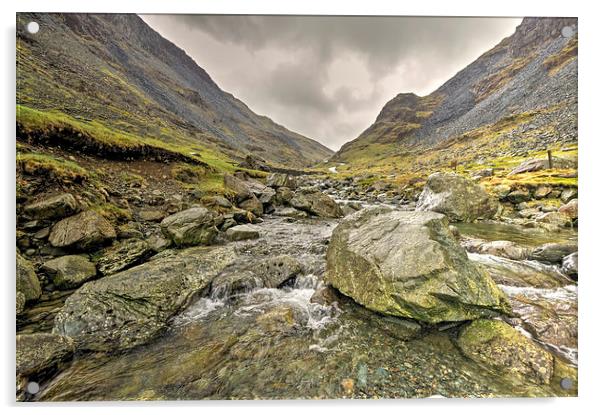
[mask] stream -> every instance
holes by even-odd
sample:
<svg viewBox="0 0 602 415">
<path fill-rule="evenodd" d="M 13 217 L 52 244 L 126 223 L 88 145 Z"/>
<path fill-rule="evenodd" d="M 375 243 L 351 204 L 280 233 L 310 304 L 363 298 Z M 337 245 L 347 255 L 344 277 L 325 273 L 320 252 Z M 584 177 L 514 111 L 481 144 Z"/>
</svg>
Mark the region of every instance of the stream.
<svg viewBox="0 0 602 415">
<path fill-rule="evenodd" d="M 261 237 L 255 240 L 232 242 L 242 257 L 259 259 L 271 255 L 289 254 L 303 264 L 303 274 L 280 288 L 252 288 L 231 297 L 216 292 L 200 299 L 174 318 L 164 335 L 147 344 L 115 354 L 89 353 L 76 355 L 67 367 L 44 385 L 35 399 L 56 401 L 101 400 L 199 399 L 388 398 L 525 396 L 573 396 L 577 390 L 563 390 L 557 377 L 548 385 L 540 385 L 490 372 L 464 356 L 454 344 L 457 324 L 418 329 L 402 320 L 375 314 L 341 296 L 336 303 L 326 306 L 309 301 L 320 286 L 328 240 L 338 220 L 296 219 L 268 215 L 259 227 Z M 470 258 L 497 274 L 512 273 L 518 276 L 515 284 L 500 284 L 511 300 L 516 316 L 508 321 L 570 365 L 577 365 L 577 286 L 561 276 L 556 268 L 530 261 L 513 261 L 482 255 L 470 254 Z M 533 233 L 531 229 L 509 229 L 502 226 L 461 224 L 459 228 L 463 234 L 492 239 L 510 239 L 534 245 L 550 240 L 576 239 L 576 230 L 554 235 Z"/>
</svg>

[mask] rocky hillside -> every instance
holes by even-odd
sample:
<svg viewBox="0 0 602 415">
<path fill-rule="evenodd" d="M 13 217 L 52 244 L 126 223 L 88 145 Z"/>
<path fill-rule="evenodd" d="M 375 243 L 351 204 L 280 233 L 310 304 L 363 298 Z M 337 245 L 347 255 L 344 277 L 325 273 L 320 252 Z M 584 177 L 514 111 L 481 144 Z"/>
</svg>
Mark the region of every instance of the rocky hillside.
<svg viewBox="0 0 602 415">
<path fill-rule="evenodd" d="M 489 158 L 513 155 L 577 142 L 577 20 L 572 18 L 525 18 L 513 34 L 485 53 L 428 96 L 420 97 L 411 93 L 399 94 L 385 105 L 374 123 L 356 139 L 348 143 L 333 157 L 333 161 L 362 165 L 369 158 L 374 165 L 397 167 L 409 151 L 413 156 L 435 149 L 444 149 L 448 152 L 450 144 L 459 144 L 458 151 L 448 157 L 438 156 L 439 161 L 449 163 L 452 158 L 461 163 L 474 160 L 477 156 Z M 571 29 L 562 33 L 564 26 Z"/>
<path fill-rule="evenodd" d="M 112 150 L 114 154 L 135 153 L 135 149 L 155 148 L 198 157 L 205 161 L 238 159 L 250 153 L 273 164 L 303 167 L 322 160 L 332 154 L 329 149 L 310 139 L 290 131 L 266 117 L 256 114 L 238 99 L 220 89 L 207 73 L 180 49 L 153 30 L 136 15 L 125 15 L 20 13 L 17 18 L 17 125 L 20 138 L 57 138 L 53 131 L 70 132 L 79 149 Z M 41 30 L 33 36 L 24 30 L 25 23 L 32 20 L 39 22 Z"/>
</svg>

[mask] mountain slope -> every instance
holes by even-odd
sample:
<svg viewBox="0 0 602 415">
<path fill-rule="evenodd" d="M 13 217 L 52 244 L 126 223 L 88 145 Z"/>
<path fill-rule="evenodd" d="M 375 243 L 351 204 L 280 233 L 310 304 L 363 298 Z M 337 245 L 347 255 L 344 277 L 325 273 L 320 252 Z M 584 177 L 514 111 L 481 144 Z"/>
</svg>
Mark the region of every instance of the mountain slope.
<svg viewBox="0 0 602 415">
<path fill-rule="evenodd" d="M 272 163 L 301 167 L 310 165 L 329 156 L 332 151 L 311 139 L 290 131 L 266 117 L 257 115 L 242 102 L 219 88 L 205 71 L 201 68 L 182 50 L 161 36 L 135 15 L 66 14 L 22 13 L 17 16 L 17 102 L 23 123 L 60 117 L 61 122 L 74 124 L 92 135 L 99 129 L 114 142 L 139 140 L 150 145 L 165 145 L 210 157 L 241 158 L 251 153 Z M 36 34 L 29 34 L 23 28 L 29 20 L 37 21 L 42 29 Z"/>
<path fill-rule="evenodd" d="M 448 162 L 452 159 L 459 161 L 470 160 L 469 156 L 495 157 L 532 150 L 541 150 L 554 145 L 577 142 L 577 18 L 525 18 L 513 35 L 505 39 L 457 74 L 434 92 L 425 97 L 419 97 L 414 94 L 399 94 L 385 105 L 374 123 L 356 139 L 344 145 L 331 160 L 366 166 L 369 159 L 373 165 L 394 167 L 399 160 L 410 155 L 414 157 L 434 149 L 446 149 L 453 144 L 460 144 L 454 154 L 441 154 L 439 160 Z M 565 26 L 570 26 L 575 34 L 564 37 L 561 32 Z M 418 163 L 426 161 L 419 158 Z"/>
</svg>

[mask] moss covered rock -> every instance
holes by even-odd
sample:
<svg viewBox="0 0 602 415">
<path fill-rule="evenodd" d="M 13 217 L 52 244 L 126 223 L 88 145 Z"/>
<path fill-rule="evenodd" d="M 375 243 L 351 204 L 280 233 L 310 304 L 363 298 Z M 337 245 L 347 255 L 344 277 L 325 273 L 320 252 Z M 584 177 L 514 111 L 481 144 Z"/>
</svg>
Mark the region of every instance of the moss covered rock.
<svg viewBox="0 0 602 415">
<path fill-rule="evenodd" d="M 22 294 L 26 302 L 36 300 L 41 296 L 41 290 L 40 283 L 37 277 L 34 269 L 32 265 L 28 260 L 24 258 L 18 253 L 16 255 L 16 290 Z"/>
<path fill-rule="evenodd" d="M 177 254 L 170 253 L 139 266 L 86 284 L 71 295 L 55 318 L 54 332 L 74 338 L 79 349 L 103 351 L 125 349 L 145 343 L 165 328 L 168 320 L 185 307 L 203 290 L 207 288 L 215 276 L 236 258 L 232 249 L 227 247 L 197 247 L 184 250 Z"/>
<path fill-rule="evenodd" d="M 540 384 L 548 384 L 554 373 L 554 357 L 548 352 L 503 321 L 480 319 L 472 322 L 462 329 L 457 340 L 458 346 L 467 357 L 497 372 L 512 376 L 519 376 Z"/>
<path fill-rule="evenodd" d="M 447 219 L 443 215 L 432 212 L 402 212 L 379 207 L 365 209 L 343 220 L 334 230 L 327 253 L 326 281 L 343 293 L 371 310 L 390 315 L 409 318 L 430 323 L 467 320 L 509 312 L 510 308 L 507 298 L 485 271 L 469 260 L 466 253 L 450 233 Z"/>
<path fill-rule="evenodd" d="M 41 269 L 51 277 L 53 284 L 62 289 L 76 288 L 92 278 L 96 275 L 96 266 L 86 258 L 78 255 L 68 255 L 47 261 L 42 265 Z"/>
</svg>

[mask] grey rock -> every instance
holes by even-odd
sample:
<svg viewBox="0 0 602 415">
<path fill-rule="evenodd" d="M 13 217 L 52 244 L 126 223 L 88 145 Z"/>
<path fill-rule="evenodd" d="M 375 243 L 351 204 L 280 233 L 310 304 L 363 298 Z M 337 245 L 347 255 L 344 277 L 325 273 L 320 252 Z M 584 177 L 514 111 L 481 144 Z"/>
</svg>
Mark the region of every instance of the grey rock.
<svg viewBox="0 0 602 415">
<path fill-rule="evenodd" d="M 27 302 L 37 300 L 41 295 L 41 289 L 39 281 L 32 264 L 18 253 L 16 255 L 16 288 L 17 292 L 21 292 Z"/>
<path fill-rule="evenodd" d="M 273 173 L 268 176 L 267 181 L 267 186 L 274 188 L 286 187 L 293 190 L 297 188 L 298 183 L 295 177 L 287 174 L 281 173 Z"/>
<path fill-rule="evenodd" d="M 93 210 L 88 210 L 62 220 L 54 225 L 50 233 L 49 240 L 52 246 L 60 248 L 71 248 L 83 251 L 105 244 L 116 238 L 116 232 L 112 225 L 103 217 Z"/>
<path fill-rule="evenodd" d="M 124 270 L 145 260 L 151 256 L 155 252 L 146 241 L 137 239 L 128 239 L 117 243 L 112 246 L 105 249 L 99 254 L 99 258 L 96 263 L 99 271 L 104 275 L 110 275 L 120 271 Z"/>
<path fill-rule="evenodd" d="M 566 242 L 564 243 L 548 243 L 535 248 L 529 257 L 530 259 L 548 263 L 561 263 L 564 257 L 578 251 L 578 244 L 575 242 Z"/>
<path fill-rule="evenodd" d="M 434 173 L 428 177 L 427 182 L 419 198 L 416 206 L 416 210 L 421 211 L 431 211 L 445 214 L 451 222 L 462 221 L 471 222 L 480 219 L 488 219 L 495 216 L 499 207 L 499 203 L 487 194 L 483 187 L 464 177 L 453 173 Z"/>
<path fill-rule="evenodd" d="M 42 265 L 41 270 L 50 276 L 54 285 L 60 289 L 68 289 L 77 288 L 87 281 L 93 278 L 96 274 L 96 266 L 85 257 L 77 255 L 69 255 L 47 261 Z"/>
<path fill-rule="evenodd" d="M 67 193 L 63 193 L 28 204 L 24 208 L 24 213 L 29 217 L 36 219 L 60 219 L 78 212 L 79 205 L 73 195 Z"/>
<path fill-rule="evenodd" d="M 562 259 L 562 265 L 561 269 L 564 274 L 574 278 L 578 275 L 578 252 L 575 252 L 566 256 Z"/>
<path fill-rule="evenodd" d="M 207 209 L 202 207 L 198 207 L 188 209 L 165 218 L 161 223 L 161 229 L 164 235 L 172 240 L 177 246 L 194 245 L 200 244 L 207 245 L 212 243 L 217 235 L 218 231 L 215 225 L 215 215 Z"/>
<path fill-rule="evenodd" d="M 141 265 L 101 279 L 89 282 L 80 288 L 67 298 L 65 304 L 56 317 L 53 332 L 73 338 L 78 349 L 104 351 L 127 349 L 145 343 L 165 329 L 169 319 L 182 310 L 202 292 L 219 272 L 236 258 L 234 251 L 227 247 L 194 247 L 169 255 L 164 255 Z"/>
<path fill-rule="evenodd" d="M 239 225 L 228 228 L 225 233 L 227 238 L 232 241 L 237 241 L 249 239 L 254 239 L 259 238 L 259 233 L 258 229 L 254 226 L 245 224 L 246 225 Z"/>
<path fill-rule="evenodd" d="M 294 197 L 288 202 L 295 208 L 304 211 L 316 216 L 324 218 L 339 218 L 343 216 L 343 213 L 339 205 L 330 196 L 318 191 L 297 191 Z"/>
<path fill-rule="evenodd" d="M 431 323 L 466 320 L 506 313 L 510 310 L 508 300 L 486 272 L 469 260 L 466 253 L 449 231 L 447 219 L 443 215 L 432 212 L 412 212 L 394 211 L 382 208 L 367 208 L 343 220 L 333 232 L 327 253 L 327 265 L 325 281 L 360 304 L 374 311 L 389 315 L 410 318 Z"/>
</svg>

